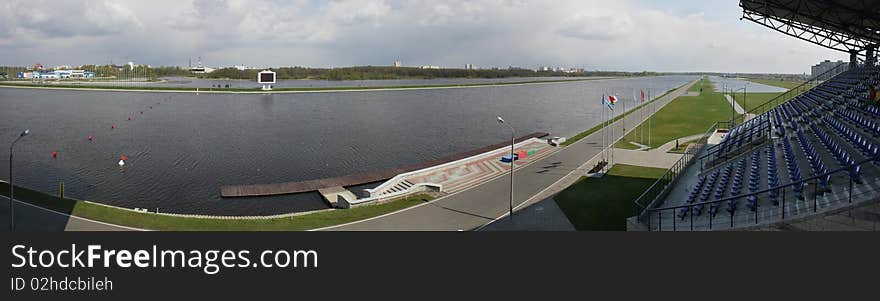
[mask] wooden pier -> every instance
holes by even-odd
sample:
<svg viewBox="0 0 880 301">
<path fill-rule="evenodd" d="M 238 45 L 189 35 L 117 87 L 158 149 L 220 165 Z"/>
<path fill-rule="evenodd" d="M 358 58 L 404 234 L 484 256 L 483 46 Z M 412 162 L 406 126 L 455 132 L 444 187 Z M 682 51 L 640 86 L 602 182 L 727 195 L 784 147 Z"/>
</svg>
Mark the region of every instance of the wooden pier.
<svg viewBox="0 0 880 301">
<path fill-rule="evenodd" d="M 341 186 L 342 187 L 353 186 L 377 182 L 390 179 L 400 174 L 422 169 L 462 159 L 504 147 L 509 146 L 511 142 L 503 142 L 493 145 L 429 161 L 390 169 L 336 177 L 295 182 L 243 185 L 221 186 L 221 197 L 227 198 L 236 197 L 249 197 L 291 194 L 316 191 L 322 189 Z M 541 138 L 547 136 L 547 133 L 538 132 L 515 139 L 519 142 L 533 138 Z"/>
</svg>

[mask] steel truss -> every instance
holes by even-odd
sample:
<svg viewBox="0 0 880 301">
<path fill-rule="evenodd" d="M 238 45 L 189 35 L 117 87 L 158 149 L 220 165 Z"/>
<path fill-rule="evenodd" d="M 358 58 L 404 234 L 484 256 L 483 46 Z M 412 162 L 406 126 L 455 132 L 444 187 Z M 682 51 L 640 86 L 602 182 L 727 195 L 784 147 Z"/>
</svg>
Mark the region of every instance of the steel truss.
<svg viewBox="0 0 880 301">
<path fill-rule="evenodd" d="M 774 0 L 753 1 L 741 1 L 740 5 L 743 9 L 743 18 L 793 37 L 827 48 L 849 53 L 858 52 L 859 59 L 864 61 L 866 53 L 866 48 L 877 45 L 880 41 L 879 22 L 876 16 L 864 15 L 875 9 L 869 5 L 878 5 L 872 1 L 862 3 L 867 11 L 860 12 L 841 6 L 836 6 L 826 1 Z"/>
</svg>

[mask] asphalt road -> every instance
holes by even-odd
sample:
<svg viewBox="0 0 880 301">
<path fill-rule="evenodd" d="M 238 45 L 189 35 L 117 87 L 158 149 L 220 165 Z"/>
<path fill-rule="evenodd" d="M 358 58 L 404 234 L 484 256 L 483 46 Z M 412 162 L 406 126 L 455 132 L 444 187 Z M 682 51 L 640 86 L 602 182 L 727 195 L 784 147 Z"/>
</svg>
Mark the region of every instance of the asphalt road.
<svg viewBox="0 0 880 301">
<path fill-rule="evenodd" d="M 365 231 L 409 230 L 444 231 L 473 230 L 508 215 L 509 205 L 509 175 L 502 175 L 472 188 L 437 199 L 433 201 L 377 217 L 347 224 L 319 229 L 320 230 Z M 514 193 L 513 204 L 517 209 L 542 199 L 534 197 L 539 194 L 546 194 L 546 189 L 562 191 L 567 185 L 553 185 L 572 173 L 584 174 L 585 170 L 578 169 L 585 163 L 602 152 L 603 131 L 599 131 L 555 153 L 517 169 L 514 176 Z M 623 125 L 627 124 L 628 130 L 644 121 L 642 114 L 635 112 L 622 119 L 605 129 L 613 129 L 613 142 L 623 137 Z M 696 81 L 688 84 L 657 100 L 655 105 L 657 111 L 672 100 L 685 93 Z M 651 105 L 638 109 L 649 110 Z"/>
</svg>

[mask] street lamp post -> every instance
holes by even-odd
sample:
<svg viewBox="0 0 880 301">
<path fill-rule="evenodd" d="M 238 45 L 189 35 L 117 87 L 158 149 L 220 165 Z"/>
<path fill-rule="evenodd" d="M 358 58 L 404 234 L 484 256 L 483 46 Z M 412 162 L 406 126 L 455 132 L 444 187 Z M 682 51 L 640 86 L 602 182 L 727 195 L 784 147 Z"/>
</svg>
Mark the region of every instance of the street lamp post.
<svg viewBox="0 0 880 301">
<path fill-rule="evenodd" d="M 747 85 L 742 88 L 734 90 L 731 92 L 733 99 L 734 103 L 735 102 L 735 98 L 737 91 L 738 93 L 741 89 L 743 92 L 743 109 L 744 113 L 743 114 L 744 118 L 743 122 L 744 124 L 746 120 L 745 120 L 748 116 L 748 112 L 746 108 L 746 91 Z M 731 105 L 735 107 L 735 103 Z"/>
<path fill-rule="evenodd" d="M 514 168 L 515 170 L 514 157 L 515 133 L 515 131 L 512 126 L 505 122 L 505 120 L 499 115 L 497 117 L 497 121 L 502 124 L 506 125 L 511 131 L 511 141 L 510 158 L 511 162 L 510 177 L 509 205 L 509 215 L 512 222 L 513 219 L 513 186 Z"/>
<path fill-rule="evenodd" d="M 25 129 L 12 143 L 10 147 L 9 172 L 9 189 L 10 193 L 9 197 L 10 221 L 10 231 L 14 231 L 14 195 L 13 172 L 13 149 L 15 144 L 22 138 L 29 134 L 29 129 Z"/>
</svg>

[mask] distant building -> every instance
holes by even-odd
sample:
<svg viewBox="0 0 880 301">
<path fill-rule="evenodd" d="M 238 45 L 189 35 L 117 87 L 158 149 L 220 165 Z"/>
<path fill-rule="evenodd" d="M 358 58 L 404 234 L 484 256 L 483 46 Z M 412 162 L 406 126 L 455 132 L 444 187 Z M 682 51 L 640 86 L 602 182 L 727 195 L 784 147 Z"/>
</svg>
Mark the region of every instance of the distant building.
<svg viewBox="0 0 880 301">
<path fill-rule="evenodd" d="M 473 64 L 466 64 L 465 67 L 466 70 L 471 70 L 475 69 Z"/>
<path fill-rule="evenodd" d="M 421 66 L 420 69 L 442 69 L 438 66 L 432 65 L 424 65 L 426 66 Z"/>
<path fill-rule="evenodd" d="M 839 60 L 835 62 L 831 62 L 830 60 L 826 60 L 818 64 L 811 67 L 811 76 L 815 76 L 820 75 L 841 65 L 847 64 L 848 63 L 843 61 Z"/>
<path fill-rule="evenodd" d="M 393 67 L 400 68 L 398 67 L 402 67 L 402 64 L 400 60 L 395 60 L 393 63 Z"/>
<path fill-rule="evenodd" d="M 35 70 L 43 70 L 43 65 L 39 63 L 36 63 L 33 68 Z"/>
</svg>

